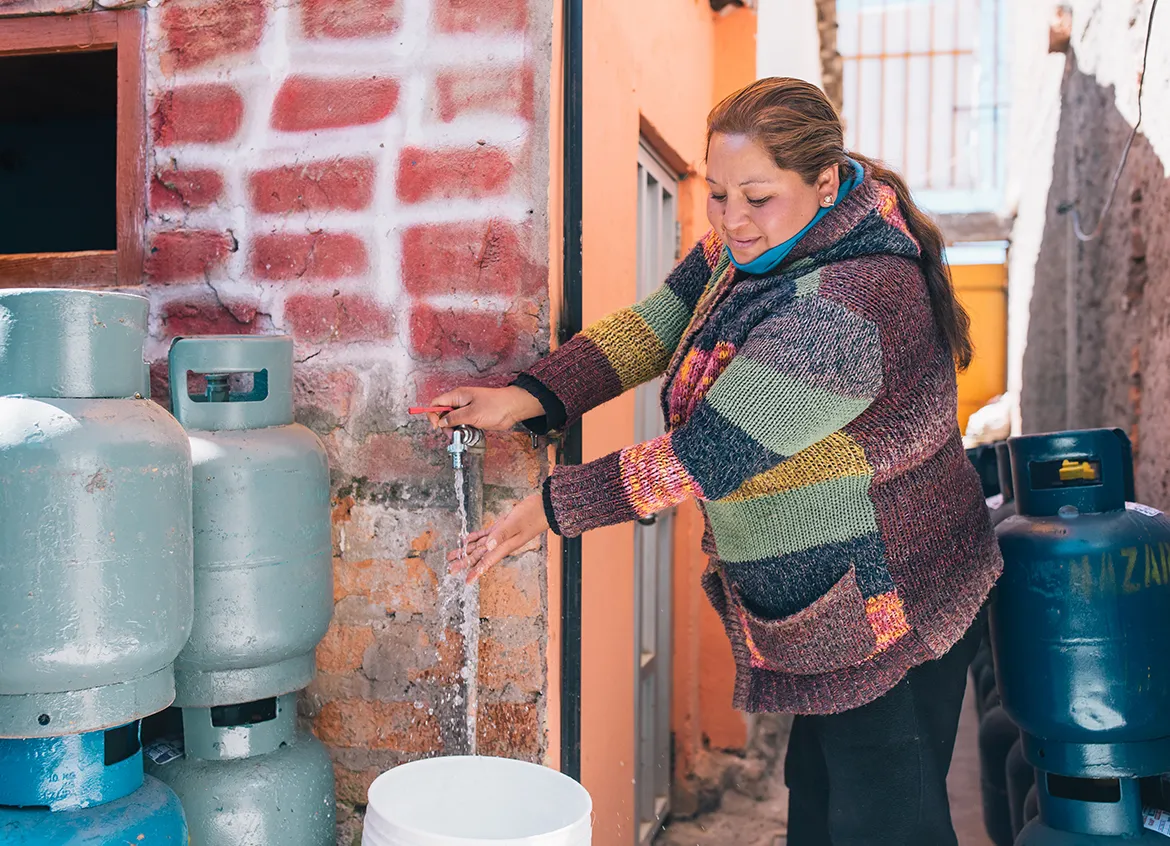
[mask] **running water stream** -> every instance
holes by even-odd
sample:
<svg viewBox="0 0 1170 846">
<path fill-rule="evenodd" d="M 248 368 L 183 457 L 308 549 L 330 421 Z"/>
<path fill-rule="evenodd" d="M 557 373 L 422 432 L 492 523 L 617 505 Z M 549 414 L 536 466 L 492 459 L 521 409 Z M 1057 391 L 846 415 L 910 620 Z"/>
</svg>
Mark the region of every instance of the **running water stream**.
<svg viewBox="0 0 1170 846">
<path fill-rule="evenodd" d="M 467 584 L 464 572 L 456 577 L 462 586 L 462 614 L 461 629 L 464 645 L 464 665 L 461 671 L 466 691 L 468 754 L 476 755 L 476 735 L 478 680 L 479 633 L 480 624 L 478 583 Z M 464 467 L 455 468 L 455 486 L 461 527 L 459 540 L 461 555 L 466 555 L 467 538 L 469 534 L 468 495 Z"/>
<path fill-rule="evenodd" d="M 480 625 L 478 584 L 467 585 L 464 573 L 446 572 L 440 586 L 440 608 L 441 638 L 445 640 L 446 630 L 455 625 L 456 619 L 463 642 L 464 661 L 460 673 L 462 684 L 462 695 L 456 702 L 465 712 L 466 740 L 461 751 L 470 755 L 476 755 L 479 634 Z M 460 524 L 459 542 L 461 554 L 466 554 L 466 541 L 473 521 L 478 525 L 481 518 L 482 506 L 479 487 L 480 475 L 480 457 L 468 455 L 465 451 L 460 466 L 454 469 L 455 494 Z"/>
</svg>

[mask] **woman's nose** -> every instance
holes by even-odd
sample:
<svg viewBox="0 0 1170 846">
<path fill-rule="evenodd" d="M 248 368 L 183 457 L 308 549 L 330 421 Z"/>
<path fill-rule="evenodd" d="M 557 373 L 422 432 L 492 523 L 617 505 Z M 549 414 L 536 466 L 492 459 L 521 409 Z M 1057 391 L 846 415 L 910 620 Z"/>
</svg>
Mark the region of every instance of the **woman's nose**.
<svg viewBox="0 0 1170 846">
<path fill-rule="evenodd" d="M 741 199 L 728 198 L 724 212 L 724 224 L 727 229 L 733 230 L 748 223 L 750 219 L 748 204 Z"/>
</svg>

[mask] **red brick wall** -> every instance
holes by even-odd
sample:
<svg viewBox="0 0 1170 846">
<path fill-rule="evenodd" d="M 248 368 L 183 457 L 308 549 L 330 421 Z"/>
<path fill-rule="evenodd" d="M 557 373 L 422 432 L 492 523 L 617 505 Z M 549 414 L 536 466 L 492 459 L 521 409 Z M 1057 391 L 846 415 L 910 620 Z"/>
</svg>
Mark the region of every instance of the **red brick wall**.
<svg viewBox="0 0 1170 846">
<path fill-rule="evenodd" d="M 166 0 L 150 13 L 148 44 L 151 177 L 147 229 L 156 397 L 164 394 L 166 345 L 176 334 L 289 332 L 296 338 L 298 418 L 322 435 L 332 460 L 335 496 L 335 613 L 332 627 L 318 650 L 319 675 L 302 704 L 302 712 L 335 757 L 341 842 L 352 842 L 369 781 L 402 761 L 446 751 L 464 649 L 458 630 L 442 631 L 438 589 L 457 530 L 452 472 L 444 443 L 405 410 L 458 382 L 503 379 L 547 350 L 547 112 L 552 0 Z M 540 761 L 546 750 L 545 553 L 536 548 L 486 578 L 481 595 L 478 751 Z M 545 467 L 522 437 L 492 437 L 485 465 L 486 511 L 497 515 L 537 486 Z"/>
</svg>

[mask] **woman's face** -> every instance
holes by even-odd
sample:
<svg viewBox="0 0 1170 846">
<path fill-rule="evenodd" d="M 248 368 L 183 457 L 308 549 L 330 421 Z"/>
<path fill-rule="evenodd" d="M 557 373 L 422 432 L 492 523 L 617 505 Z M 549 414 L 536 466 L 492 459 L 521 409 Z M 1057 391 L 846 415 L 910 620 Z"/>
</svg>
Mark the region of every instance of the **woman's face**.
<svg viewBox="0 0 1170 846">
<path fill-rule="evenodd" d="M 827 198 L 835 202 L 839 184 L 837 166 L 828 167 L 811 186 L 796 172 L 779 168 L 764 148 L 747 136 L 714 133 L 709 146 L 707 161 L 707 180 L 710 191 L 707 207 L 709 220 L 740 265 L 752 261 L 769 249 L 790 239 L 809 223 Z"/>
</svg>

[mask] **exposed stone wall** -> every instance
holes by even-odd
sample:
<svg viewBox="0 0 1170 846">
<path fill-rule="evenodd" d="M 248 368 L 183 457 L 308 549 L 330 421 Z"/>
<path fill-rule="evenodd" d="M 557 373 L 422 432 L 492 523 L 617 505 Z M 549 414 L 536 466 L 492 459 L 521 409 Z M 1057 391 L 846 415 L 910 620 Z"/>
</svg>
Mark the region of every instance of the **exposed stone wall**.
<svg viewBox="0 0 1170 846">
<path fill-rule="evenodd" d="M 1065 55 L 1048 56 L 1049 43 L 1061 48 L 1068 22 L 1056 15 L 1056 4 L 1021 4 L 1017 37 L 1024 40 L 1017 65 L 1014 189 L 1017 206 L 1010 267 L 1012 340 L 1011 367 L 1021 394 L 1021 423 L 1024 431 L 1044 431 L 1068 427 L 1119 426 L 1130 432 L 1136 447 L 1138 497 L 1160 507 L 1170 506 L 1170 429 L 1163 424 L 1170 409 L 1170 198 L 1164 163 L 1170 155 L 1170 51 L 1170 8 L 1163 5 L 1155 22 L 1144 90 L 1144 119 L 1099 238 L 1084 244 L 1073 238 L 1070 208 L 1078 208 L 1086 233 L 1097 226 L 1126 140 L 1137 118 L 1137 86 L 1150 0 L 1080 0 L 1071 4 L 1071 34 Z M 1053 79 L 1051 62 L 1063 65 L 1063 74 Z"/>
<path fill-rule="evenodd" d="M 406 410 L 459 383 L 504 380 L 548 350 L 548 114 L 553 0 L 169 0 L 149 10 L 146 54 L 149 122 L 146 290 L 152 300 L 152 386 L 156 400 L 167 396 L 165 356 L 172 337 L 218 333 L 292 333 L 297 343 L 297 415 L 324 439 L 334 473 L 335 605 L 334 621 L 318 651 L 319 676 L 302 701 L 302 715 L 332 751 L 337 777 L 340 843 L 354 843 L 370 780 L 391 766 L 421 756 L 466 750 L 466 724 L 462 702 L 464 642 L 440 601 L 446 554 L 456 543 L 459 525 L 448 443 Z M 547 754 L 546 553 L 538 543 L 520 557 L 492 571 L 481 583 L 477 751 L 540 761 Z M 489 436 L 483 471 L 487 520 L 539 487 L 545 459 L 521 436 Z M 103 0 L 0 0 L 0 15 L 82 11 L 127 4 Z"/>
<path fill-rule="evenodd" d="M 820 41 L 821 73 L 821 86 L 838 112 L 843 112 L 843 63 L 838 48 L 838 25 L 836 0 L 816 0 L 817 27 Z"/>
</svg>

